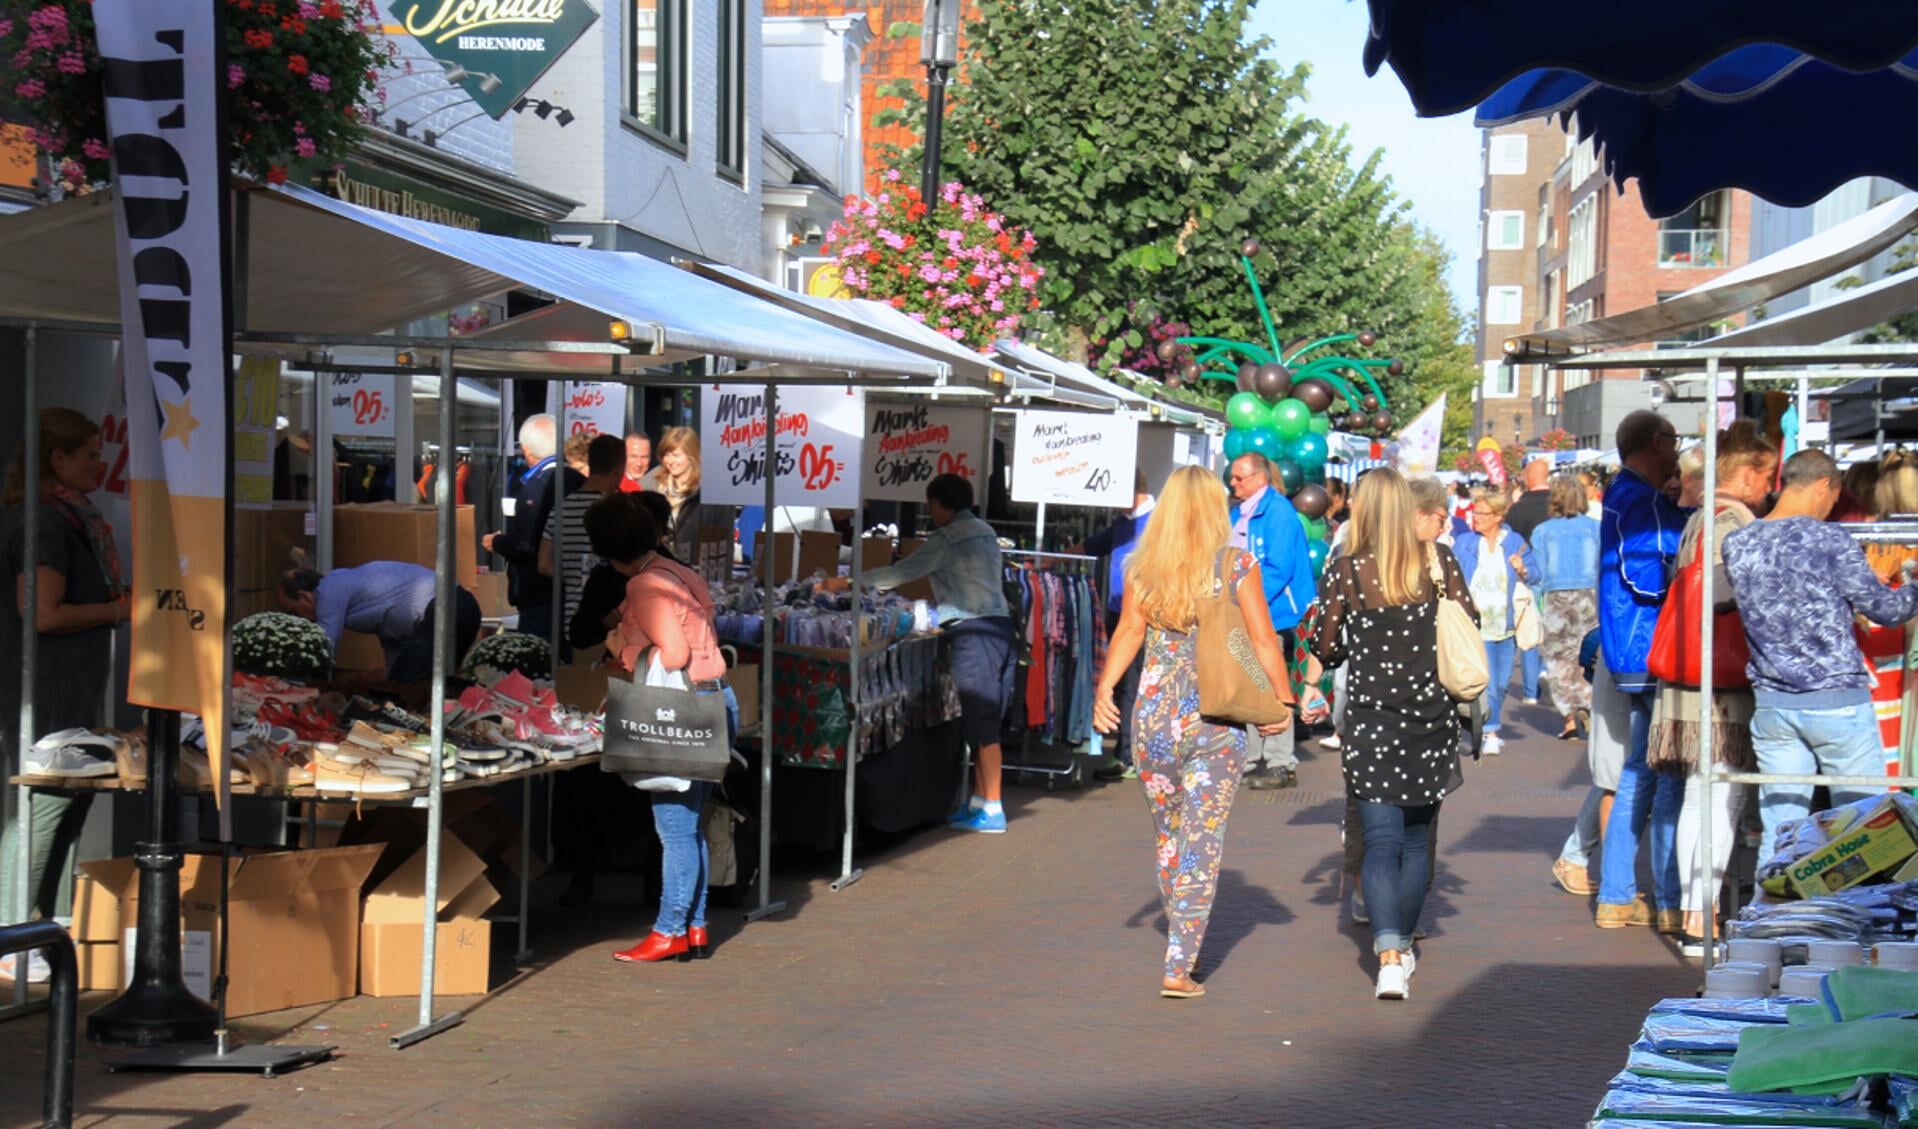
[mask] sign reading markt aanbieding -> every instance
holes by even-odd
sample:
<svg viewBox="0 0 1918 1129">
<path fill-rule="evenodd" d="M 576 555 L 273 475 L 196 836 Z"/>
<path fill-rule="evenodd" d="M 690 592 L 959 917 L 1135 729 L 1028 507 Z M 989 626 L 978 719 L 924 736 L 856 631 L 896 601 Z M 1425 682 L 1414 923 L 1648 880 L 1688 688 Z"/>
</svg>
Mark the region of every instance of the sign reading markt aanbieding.
<svg viewBox="0 0 1918 1129">
<path fill-rule="evenodd" d="M 599 17 L 586 0 L 412 0 L 393 5 L 407 33 L 437 60 L 463 67 L 469 74 L 460 84 L 493 119 L 501 118 L 526 91 Z M 490 92 L 482 88 L 490 75 L 500 80 Z"/>
</svg>

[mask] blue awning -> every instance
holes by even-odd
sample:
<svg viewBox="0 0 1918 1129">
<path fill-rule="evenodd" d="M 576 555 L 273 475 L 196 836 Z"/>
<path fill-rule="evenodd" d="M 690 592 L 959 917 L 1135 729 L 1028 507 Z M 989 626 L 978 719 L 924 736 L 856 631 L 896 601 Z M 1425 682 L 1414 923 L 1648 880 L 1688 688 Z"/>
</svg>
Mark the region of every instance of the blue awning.
<svg viewBox="0 0 1918 1129">
<path fill-rule="evenodd" d="M 1654 92 L 1671 88 L 1731 49 L 1755 43 L 1776 44 L 1856 72 L 1887 68 L 1918 45 L 1918 5 L 1890 0 L 1684 0 L 1619 0 L 1581 5 L 1541 3 L 1536 0 L 1368 0 L 1371 28 L 1363 59 L 1369 74 L 1390 63 L 1421 115 L 1438 116 L 1469 109 L 1517 76 L 1543 68 L 1566 69 L 1620 90 Z"/>
</svg>

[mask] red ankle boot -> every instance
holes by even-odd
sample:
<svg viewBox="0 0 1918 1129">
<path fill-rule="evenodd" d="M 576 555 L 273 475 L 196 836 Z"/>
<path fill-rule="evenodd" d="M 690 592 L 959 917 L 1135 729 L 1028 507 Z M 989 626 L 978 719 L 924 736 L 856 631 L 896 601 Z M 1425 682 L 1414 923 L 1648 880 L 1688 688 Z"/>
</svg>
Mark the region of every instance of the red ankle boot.
<svg viewBox="0 0 1918 1129">
<path fill-rule="evenodd" d="M 700 960 L 708 959 L 711 955 L 709 935 L 706 927 L 690 927 L 686 938 L 691 959 Z"/>
<path fill-rule="evenodd" d="M 659 962 L 671 959 L 683 961 L 691 959 L 688 950 L 688 938 L 684 936 L 672 937 L 656 932 L 652 932 L 630 949 L 614 953 L 614 959 L 624 962 Z"/>
</svg>

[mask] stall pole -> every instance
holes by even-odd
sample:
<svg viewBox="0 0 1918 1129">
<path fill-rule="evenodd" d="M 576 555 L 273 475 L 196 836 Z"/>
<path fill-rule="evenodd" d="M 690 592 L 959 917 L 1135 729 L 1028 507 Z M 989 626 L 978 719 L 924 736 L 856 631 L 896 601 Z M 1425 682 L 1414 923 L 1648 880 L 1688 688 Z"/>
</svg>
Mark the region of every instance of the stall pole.
<svg viewBox="0 0 1918 1129">
<path fill-rule="evenodd" d="M 564 629 L 568 622 L 565 600 L 566 524 L 564 517 L 567 466 L 564 447 L 567 436 L 568 383 L 562 379 L 558 384 L 554 422 L 558 461 L 555 468 L 552 522 L 555 531 L 552 584 L 552 614 L 549 629 L 549 642 L 555 685 L 561 660 Z M 530 865 L 534 780 L 523 780 L 519 906 L 517 917 L 518 944 L 514 962 L 523 966 L 534 957 L 530 945 Z M 546 785 L 548 850 L 547 857 L 552 857 L 550 838 L 553 832 L 552 805 L 556 778 L 549 778 Z"/>
<path fill-rule="evenodd" d="M 761 748 L 758 889 L 758 905 L 744 916 L 749 923 L 785 910 L 785 901 L 770 901 L 770 846 L 772 834 L 772 800 L 774 751 L 774 655 L 776 644 L 775 618 L 772 613 L 775 585 L 773 541 L 773 517 L 776 501 L 776 452 L 775 437 L 778 414 L 777 385 L 765 385 L 766 425 L 764 457 L 764 500 L 761 532 L 756 544 L 763 585 L 761 613 L 763 622 L 760 713 L 760 744 Z"/>
<path fill-rule="evenodd" d="M 412 502 L 417 496 L 416 460 L 418 453 L 413 373 L 401 371 L 394 376 L 395 450 L 393 500 L 397 502 Z"/>
<path fill-rule="evenodd" d="M 1706 362 L 1710 395 L 1704 441 L 1703 507 L 1699 510 L 1701 527 L 1697 550 L 1702 569 L 1702 593 L 1700 603 L 1700 709 L 1697 765 L 1699 856 L 1694 878 L 1694 902 L 1700 907 L 1703 924 L 1703 966 L 1708 972 L 1714 963 L 1717 878 L 1714 865 L 1713 788 L 1714 779 L 1713 714 L 1712 688 L 1714 644 L 1714 567 L 1718 444 L 1719 362 L 1715 358 Z M 1738 379 L 1742 387 L 1744 370 L 1740 369 Z"/>
<path fill-rule="evenodd" d="M 445 703 L 453 646 L 452 632 L 456 616 L 454 573 L 457 559 L 455 549 L 456 530 L 454 474 L 441 472 L 435 476 L 437 512 L 437 571 L 434 607 L 434 650 L 431 703 L 431 757 L 429 776 L 419 1012 L 417 1026 L 388 1039 L 391 1049 L 402 1049 L 462 1023 L 464 1014 L 455 1011 L 436 1019 L 433 1014 L 436 961 L 436 933 L 444 798 Z M 454 448 L 456 403 L 453 352 L 448 346 L 440 350 L 439 434 L 442 459 Z M 525 907 L 521 906 L 521 920 L 525 920 Z"/>
<path fill-rule="evenodd" d="M 38 562 L 38 505 L 41 463 L 37 377 L 38 327 L 30 325 L 24 331 L 23 429 L 24 433 L 23 463 L 25 495 L 24 562 Z M 37 567 L 22 568 L 22 617 L 19 725 L 14 768 L 24 774 L 24 753 L 36 739 L 34 710 L 37 662 Z M 31 912 L 31 789 L 23 785 L 17 788 L 13 811 L 15 856 L 5 862 L 13 867 L 14 904 L 6 909 L 10 923 L 27 923 Z M 17 953 L 12 1006 L 0 1012 L 0 1019 L 27 1013 L 29 978 L 25 973 L 31 954 Z"/>
<path fill-rule="evenodd" d="M 337 469 L 331 408 L 333 372 L 316 370 L 313 374 L 315 394 L 314 439 L 312 452 L 315 547 L 315 568 L 323 574 L 333 569 L 334 546 L 333 518 L 335 502 L 335 478 Z"/>
<path fill-rule="evenodd" d="M 851 719 L 845 753 L 844 826 L 842 845 L 842 873 L 829 887 L 835 892 L 842 891 L 863 877 L 863 871 L 852 866 L 856 825 L 856 798 L 857 766 L 862 746 L 862 662 L 863 596 L 861 585 L 863 574 L 863 554 L 858 550 L 856 521 L 855 546 L 851 563 L 852 582 L 850 588 L 853 629 L 849 654 L 849 670 L 848 713 Z"/>
<path fill-rule="evenodd" d="M 1804 437 L 1809 420 L 1809 374 L 1801 372 L 1796 381 L 1796 405 L 1799 428 L 1799 448 L 1804 449 L 1809 446 Z"/>
<path fill-rule="evenodd" d="M 1036 516 L 1034 550 L 1044 552 L 1044 536 L 1047 514 L 1047 504 L 1043 501 L 1038 503 Z"/>
</svg>

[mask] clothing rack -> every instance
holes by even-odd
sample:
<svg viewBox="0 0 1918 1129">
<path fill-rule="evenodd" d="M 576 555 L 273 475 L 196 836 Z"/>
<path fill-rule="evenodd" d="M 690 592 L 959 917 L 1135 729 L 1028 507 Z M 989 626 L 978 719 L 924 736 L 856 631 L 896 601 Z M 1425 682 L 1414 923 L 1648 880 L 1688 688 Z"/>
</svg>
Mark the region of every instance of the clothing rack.
<svg viewBox="0 0 1918 1129">
<path fill-rule="evenodd" d="M 1101 558 L 1080 554 L 1011 549 L 1002 551 L 1002 556 L 1008 558 L 1007 567 L 1031 572 L 1053 573 L 1085 579 L 1091 591 L 1094 618 L 1098 617 L 1103 610 L 1096 566 Z M 1029 773 L 1045 777 L 1047 790 L 1051 790 L 1056 780 L 1062 778 L 1075 787 L 1083 785 L 1085 759 L 1071 752 L 1064 763 L 1034 760 L 1034 730 L 1028 723 L 1022 727 L 1018 761 L 1007 758 L 1002 762 L 1002 772 Z M 1027 620 L 1014 608 L 1021 636 L 1025 637 Z M 1089 655 L 1082 649 L 1080 661 L 1090 661 Z"/>
</svg>

